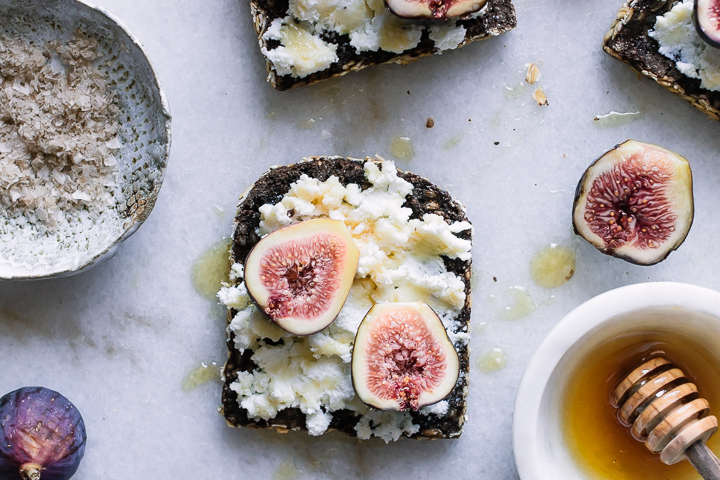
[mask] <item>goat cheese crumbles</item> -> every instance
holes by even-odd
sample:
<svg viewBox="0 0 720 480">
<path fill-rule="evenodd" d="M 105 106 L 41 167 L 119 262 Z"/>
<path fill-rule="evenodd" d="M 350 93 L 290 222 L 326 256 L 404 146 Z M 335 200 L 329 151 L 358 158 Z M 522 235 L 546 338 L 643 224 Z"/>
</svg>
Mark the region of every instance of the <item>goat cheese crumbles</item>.
<svg viewBox="0 0 720 480">
<path fill-rule="evenodd" d="M 450 19 L 440 24 L 403 19 L 394 15 L 387 9 L 383 0 L 290 0 L 286 17 L 275 19 L 264 35 L 262 39 L 279 41 L 280 45 L 274 48 L 263 48 L 263 53 L 274 66 L 278 74 L 301 78 L 325 69 L 338 60 L 336 45 L 323 39 L 345 34 L 356 53 L 381 50 L 399 54 L 415 47 L 420 43 L 423 33 L 427 31 L 438 52 L 456 48 L 465 40 L 466 28 L 456 25 L 458 19 Z M 471 16 L 482 15 L 482 11 Z"/>
<path fill-rule="evenodd" d="M 108 89 L 109 79 L 94 63 L 98 56 L 96 40 L 78 33 L 67 43 L 34 44 L 21 37 L 0 34 L 0 212 L 0 258 L 15 265 L 34 265 L 40 256 L 49 263 L 64 262 L 71 268 L 76 259 L 106 245 L 96 246 L 98 238 L 105 238 L 108 231 L 119 232 L 123 224 L 114 210 L 119 192 L 117 184 L 118 170 L 115 154 L 121 146 L 117 134 L 119 127 L 116 96 Z"/>
<path fill-rule="evenodd" d="M 702 88 L 713 91 L 720 91 L 720 49 L 716 49 L 707 45 L 698 34 L 694 24 L 693 15 L 694 0 L 685 0 L 675 5 L 669 12 L 657 18 L 655 26 L 648 34 L 660 44 L 659 52 L 676 63 L 678 70 L 688 77 L 700 79 Z"/>
<path fill-rule="evenodd" d="M 387 302 L 425 301 L 437 312 L 456 348 L 469 342 L 469 335 L 455 320 L 465 304 L 464 281 L 445 268 L 441 255 L 454 259 L 470 260 L 471 241 L 457 238 L 456 233 L 471 230 L 469 222 L 446 223 L 439 215 L 426 214 L 420 219 L 411 219 L 411 210 L 403 205 L 414 186 L 398 176 L 393 162 L 382 161 L 379 167 L 374 161 L 364 164 L 365 176 L 372 186 L 364 191 L 356 184 L 342 185 L 334 175 L 323 182 L 303 174 L 276 205 L 267 204 L 260 207 L 261 220 L 258 234 L 264 235 L 290 224 L 314 218 L 328 218 L 344 221 L 360 251 L 359 265 L 351 291 L 337 319 L 325 330 L 306 337 L 293 336 L 269 321 L 250 301 L 244 283 L 223 287 L 217 295 L 225 305 L 238 311 L 228 327 L 238 351 L 253 350 L 252 361 L 259 367 L 252 372 L 241 372 L 231 387 L 238 395 L 238 401 L 252 419 L 272 419 L 280 410 L 295 407 L 307 415 L 307 427 L 310 435 L 320 435 L 328 428 L 333 410 L 349 409 L 362 416 L 355 428 L 359 438 L 366 439 L 373 435 L 388 441 L 419 431 L 408 412 L 373 412 L 357 399 L 352 384 L 350 366 L 354 338 L 360 323 L 373 304 Z M 447 414 L 448 402 L 423 408 L 420 413 L 442 415 Z M 231 272 L 231 281 L 239 281 L 243 275 L 243 266 L 235 263 Z"/>
</svg>

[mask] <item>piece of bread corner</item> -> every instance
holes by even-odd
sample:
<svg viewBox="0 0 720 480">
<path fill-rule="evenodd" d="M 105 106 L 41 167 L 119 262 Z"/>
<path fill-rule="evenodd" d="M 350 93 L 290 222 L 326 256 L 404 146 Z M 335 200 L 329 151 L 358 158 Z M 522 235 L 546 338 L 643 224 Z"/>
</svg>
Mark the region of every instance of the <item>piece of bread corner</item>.
<svg viewBox="0 0 720 480">
<path fill-rule="evenodd" d="M 651 78 L 664 87 L 683 98 L 715 120 L 720 120 L 720 93 L 705 89 L 700 86 L 701 81 L 687 76 L 678 70 L 674 61 L 659 53 L 659 45 L 656 40 L 649 36 L 648 32 L 653 29 L 657 18 L 672 9 L 680 0 L 628 0 L 620 10 L 604 40 L 604 51 L 627 64 L 640 73 Z"/>
<path fill-rule="evenodd" d="M 268 79 L 275 89 L 281 91 L 335 77 L 344 75 L 352 71 L 357 71 L 372 65 L 387 63 L 397 63 L 406 64 L 437 52 L 433 42 L 428 37 L 428 33 L 424 32 L 421 42 L 414 48 L 398 54 L 384 51 L 366 51 L 358 53 L 350 44 L 348 35 L 323 36 L 324 40 L 337 45 L 339 60 L 326 69 L 301 78 L 296 78 L 289 75 L 278 75 L 271 62 L 267 61 Z M 472 42 L 499 35 L 515 28 L 517 24 L 515 10 L 511 0 L 488 0 L 485 13 L 479 17 L 457 20 L 457 25 L 462 25 L 466 30 L 465 38 L 457 49 Z M 250 3 L 253 22 L 260 47 L 270 49 L 274 46 L 262 37 L 276 18 L 284 18 L 287 14 L 289 0 L 251 0 Z"/>
<path fill-rule="evenodd" d="M 304 174 L 324 182 L 334 174 L 344 186 L 353 183 L 366 190 L 370 185 L 364 174 L 363 164 L 374 159 L 354 159 L 339 157 L 310 157 L 297 164 L 272 168 L 264 174 L 242 196 L 238 206 L 232 237 L 231 262 L 243 264 L 249 252 L 260 239 L 257 232 L 260 222 L 259 208 L 265 204 L 277 204 L 289 190 L 291 185 Z M 306 415 L 297 408 L 281 409 L 274 418 L 267 420 L 249 418 L 248 411 L 239 404 L 237 393 L 230 387 L 238 378 L 238 372 L 253 372 L 257 367 L 251 360 L 254 352 L 248 349 L 241 353 L 235 346 L 233 332 L 228 332 L 227 344 L 229 355 L 223 370 L 224 382 L 222 393 L 222 412 L 230 426 L 260 429 L 273 428 L 281 432 L 292 430 L 306 430 Z M 464 345 L 457 349 L 460 361 L 460 376 L 455 388 L 446 399 L 450 405 L 445 415 L 426 414 L 411 412 L 413 423 L 420 427 L 417 433 L 411 436 L 417 438 L 458 438 L 462 432 L 467 406 L 469 367 L 469 347 Z M 415 174 L 398 170 L 398 176 L 413 184 L 413 191 L 406 199 L 404 206 L 412 210 L 411 218 L 422 218 L 423 214 L 433 213 L 442 216 L 447 223 L 467 221 L 464 208 L 445 191 L 439 188 L 426 179 Z M 469 331 L 471 303 L 471 261 L 442 257 L 448 272 L 452 272 L 464 282 L 465 302 L 463 308 L 455 318 L 458 332 Z M 327 431 L 340 431 L 352 436 L 358 436 L 355 428 L 362 416 L 351 410 L 343 409 L 332 412 L 332 420 Z M 457 233 L 460 238 L 471 240 L 471 231 Z M 228 324 L 238 312 L 233 308 L 228 310 Z"/>
</svg>

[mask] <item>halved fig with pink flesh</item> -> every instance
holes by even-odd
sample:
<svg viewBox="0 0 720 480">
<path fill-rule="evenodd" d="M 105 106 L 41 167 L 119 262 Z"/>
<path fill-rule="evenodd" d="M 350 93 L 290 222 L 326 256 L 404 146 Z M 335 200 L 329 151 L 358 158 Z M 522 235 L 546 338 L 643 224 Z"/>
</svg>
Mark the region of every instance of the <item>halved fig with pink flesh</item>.
<svg viewBox="0 0 720 480">
<path fill-rule="evenodd" d="M 695 0 L 694 11 L 694 19 L 696 28 L 701 38 L 712 47 L 720 48 L 720 0 Z"/>
<path fill-rule="evenodd" d="M 588 168 L 578 184 L 574 203 L 573 224 L 576 232 L 601 251 L 639 265 L 651 265 L 662 261 L 685 240 L 693 221 L 694 208 L 691 170 L 687 160 L 673 152 L 658 146 L 632 140 L 628 140 L 602 156 Z"/>
<path fill-rule="evenodd" d="M 352 357 L 352 379 L 357 396 L 366 404 L 382 410 L 417 410 L 421 407 L 439 402 L 451 393 L 457 382 L 459 374 L 459 358 L 439 317 L 426 303 L 417 302 L 378 304 L 372 307 L 363 320 L 356 335 Z"/>
<path fill-rule="evenodd" d="M 485 4 L 487 0 L 385 0 L 387 8 L 394 14 L 399 17 L 409 19 L 429 19 L 442 20 L 457 17 L 479 11 Z"/>
<path fill-rule="evenodd" d="M 314 219 L 282 228 L 262 238 L 249 254 L 245 263 L 245 284 L 250 295 L 257 305 L 279 326 L 289 332 L 298 335 L 308 335 L 322 330 L 332 323 L 340 311 L 349 293 L 358 266 L 359 252 L 343 221 L 324 219 Z"/>
</svg>

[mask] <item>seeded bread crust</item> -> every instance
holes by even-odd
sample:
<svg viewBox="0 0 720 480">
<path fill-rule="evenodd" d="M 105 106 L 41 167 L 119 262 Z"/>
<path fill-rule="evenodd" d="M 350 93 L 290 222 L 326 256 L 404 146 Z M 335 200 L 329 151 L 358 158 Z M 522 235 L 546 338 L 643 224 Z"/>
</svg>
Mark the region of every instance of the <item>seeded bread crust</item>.
<svg viewBox="0 0 720 480">
<path fill-rule="evenodd" d="M 672 9 L 681 0 L 628 0 L 619 12 L 604 40 L 604 51 L 614 57 L 628 64 L 635 70 L 652 79 L 672 92 L 680 96 L 715 120 L 720 120 L 720 93 L 701 88 L 701 80 L 688 77 L 679 71 L 673 61 L 659 53 L 659 44 L 647 33 L 653 29 L 657 18 Z"/>
<path fill-rule="evenodd" d="M 302 174 L 324 181 L 334 174 L 344 186 L 354 182 L 364 190 L 371 186 L 364 176 L 363 163 L 371 159 L 362 160 L 339 157 L 310 157 L 295 165 L 276 167 L 265 173 L 240 199 L 234 225 L 231 259 L 233 263 L 244 263 L 248 253 L 260 239 L 256 232 L 260 222 L 259 207 L 267 203 L 277 204 L 289 190 L 292 183 L 299 179 Z M 237 378 L 238 372 L 247 371 L 252 372 L 258 367 L 251 360 L 253 350 L 245 350 L 242 354 L 234 347 L 234 336 L 230 333 L 227 339 L 229 354 L 224 370 L 224 384 L 222 394 L 222 411 L 230 427 L 273 428 L 281 432 L 292 430 L 305 430 L 306 416 L 297 408 L 281 410 L 272 420 L 255 420 L 248 417 L 247 411 L 239 405 L 236 393 L 229 388 Z M 421 427 L 413 437 L 421 438 L 455 438 L 460 436 L 465 419 L 469 368 L 469 347 L 463 346 L 458 351 L 460 362 L 460 379 L 447 399 L 450 406 L 447 414 L 441 417 L 431 414 L 426 416 L 412 411 L 413 422 Z M 463 208 L 445 191 L 440 189 L 424 178 L 408 172 L 399 171 L 399 176 L 412 184 L 414 188 L 412 194 L 407 197 L 405 206 L 412 210 L 411 218 L 421 218 L 424 214 L 433 213 L 441 216 L 448 222 L 468 221 Z M 456 320 L 459 325 L 459 331 L 468 331 L 470 322 L 471 262 L 442 257 L 447 269 L 464 281 L 466 298 L 464 306 Z M 362 416 L 351 410 L 340 410 L 333 413 L 328 431 L 340 431 L 352 436 L 358 436 L 355 427 Z M 471 233 L 467 231 L 455 235 L 471 241 Z M 228 312 L 228 324 L 238 312 L 230 308 Z"/>
<path fill-rule="evenodd" d="M 336 44 L 339 61 L 324 70 L 302 78 L 295 78 L 289 75 L 279 76 L 270 61 L 267 61 L 268 79 L 274 88 L 281 91 L 335 77 L 344 75 L 351 71 L 356 71 L 375 64 L 390 63 L 407 64 L 420 58 L 437 52 L 433 41 L 429 39 L 428 33 L 424 32 L 420 43 L 414 48 L 400 54 L 383 51 L 356 53 L 354 48 L 350 45 L 348 36 L 336 34 L 330 35 L 322 35 L 323 40 Z M 474 19 L 459 20 L 457 24 L 465 27 L 467 31 L 465 38 L 458 48 L 473 42 L 502 34 L 515 28 L 517 24 L 514 6 L 510 0 L 488 0 L 486 14 Z M 286 17 L 288 8 L 288 0 L 251 0 L 250 4 L 253 21 L 260 48 L 274 49 L 280 43 L 274 40 L 266 40 L 262 38 L 274 19 Z"/>
</svg>

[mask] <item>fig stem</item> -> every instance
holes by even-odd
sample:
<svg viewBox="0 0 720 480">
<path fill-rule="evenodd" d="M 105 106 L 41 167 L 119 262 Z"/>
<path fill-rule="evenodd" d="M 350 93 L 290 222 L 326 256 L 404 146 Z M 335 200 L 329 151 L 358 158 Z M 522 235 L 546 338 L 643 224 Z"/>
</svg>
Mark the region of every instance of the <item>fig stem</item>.
<svg viewBox="0 0 720 480">
<path fill-rule="evenodd" d="M 41 472 L 42 468 L 40 465 L 29 463 L 27 463 L 20 466 L 20 475 L 23 480 L 41 480 Z"/>
</svg>

